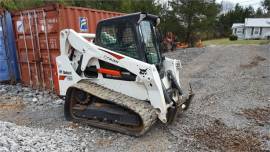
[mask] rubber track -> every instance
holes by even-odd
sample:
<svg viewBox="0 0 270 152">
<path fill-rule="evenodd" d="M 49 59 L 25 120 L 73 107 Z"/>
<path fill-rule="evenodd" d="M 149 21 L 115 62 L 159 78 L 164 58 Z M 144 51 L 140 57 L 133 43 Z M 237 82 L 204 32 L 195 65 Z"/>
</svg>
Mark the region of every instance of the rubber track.
<svg viewBox="0 0 270 152">
<path fill-rule="evenodd" d="M 133 111 L 138 114 L 141 118 L 143 123 L 143 127 L 140 132 L 131 132 L 121 128 L 119 125 L 114 125 L 119 127 L 109 127 L 108 125 L 90 124 L 91 125 L 105 129 L 107 129 L 135 136 L 140 136 L 150 129 L 151 126 L 155 123 L 157 119 L 157 115 L 155 110 L 149 103 L 123 94 L 104 87 L 92 82 L 85 80 L 83 80 L 78 83 L 72 86 L 73 87 L 84 91 L 92 95 L 108 101 L 113 102 L 113 103 L 127 108 Z"/>
</svg>

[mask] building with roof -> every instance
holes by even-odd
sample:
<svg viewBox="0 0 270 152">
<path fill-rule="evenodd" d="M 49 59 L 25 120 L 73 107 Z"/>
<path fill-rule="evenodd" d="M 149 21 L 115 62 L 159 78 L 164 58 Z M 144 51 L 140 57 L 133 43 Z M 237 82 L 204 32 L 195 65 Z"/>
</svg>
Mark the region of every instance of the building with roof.
<svg viewBox="0 0 270 152">
<path fill-rule="evenodd" d="M 270 18 L 246 18 L 245 21 L 245 39 L 270 39 Z"/>
<path fill-rule="evenodd" d="M 270 18 L 246 18 L 245 21 L 245 23 L 237 23 L 233 24 L 232 29 L 232 34 L 238 36 L 239 39 L 270 39 Z M 242 30 L 242 34 L 241 32 Z"/>
<path fill-rule="evenodd" d="M 234 23 L 232 26 L 232 34 L 237 36 L 239 40 L 240 39 L 244 39 L 244 23 Z"/>
</svg>

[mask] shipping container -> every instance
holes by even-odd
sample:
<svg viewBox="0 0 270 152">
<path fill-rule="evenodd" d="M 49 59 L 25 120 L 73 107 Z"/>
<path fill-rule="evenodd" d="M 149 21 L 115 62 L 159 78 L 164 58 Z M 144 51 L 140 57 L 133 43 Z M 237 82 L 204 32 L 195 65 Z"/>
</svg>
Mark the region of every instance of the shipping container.
<svg viewBox="0 0 270 152">
<path fill-rule="evenodd" d="M 123 13 L 112 12 L 92 9 L 77 7 L 72 7 L 56 4 L 54 4 L 38 8 L 18 11 L 17 11 L 12 14 L 15 33 L 18 56 L 18 60 L 20 67 L 21 80 L 23 84 L 34 88 L 51 90 L 59 94 L 59 89 L 56 63 L 55 58 L 60 54 L 59 37 L 61 29 L 70 28 L 78 32 L 87 33 L 95 33 L 97 23 L 103 19 L 123 15 Z"/>
<path fill-rule="evenodd" d="M 11 15 L 8 11 L 0 10 L 0 82 L 6 82 L 8 81 L 13 83 L 19 80 L 20 78 L 17 62 L 16 49 L 14 35 L 12 27 L 12 22 Z"/>
</svg>

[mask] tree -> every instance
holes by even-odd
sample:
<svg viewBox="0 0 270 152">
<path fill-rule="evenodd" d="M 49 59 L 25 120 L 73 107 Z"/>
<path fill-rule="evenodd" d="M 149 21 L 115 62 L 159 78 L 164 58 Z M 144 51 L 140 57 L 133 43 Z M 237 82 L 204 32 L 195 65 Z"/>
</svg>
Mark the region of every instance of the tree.
<svg viewBox="0 0 270 152">
<path fill-rule="evenodd" d="M 268 14 L 270 14 L 270 0 L 265 0 L 262 2 L 262 6 L 266 9 Z"/>
<path fill-rule="evenodd" d="M 252 6 L 250 6 L 246 8 L 245 7 L 243 16 L 245 17 L 246 16 L 250 17 L 254 17 L 255 13 L 255 12 Z"/>
<path fill-rule="evenodd" d="M 117 11 L 126 13 L 137 12 L 141 11 L 142 12 L 146 12 L 155 14 L 159 14 L 161 8 L 161 4 L 158 1 L 154 0 L 139 0 L 141 1 L 135 0 L 90 0 L 79 0 L 81 1 L 75 0 L 63 0 L 66 4 L 76 6 L 83 7 L 87 7 L 97 9 L 113 11 Z"/>
<path fill-rule="evenodd" d="M 255 12 L 253 8 L 250 6 L 246 8 L 244 8 L 238 4 L 236 4 L 233 10 L 230 11 L 226 13 L 219 16 L 218 19 L 217 27 L 219 32 L 222 37 L 226 37 L 230 35 L 231 33 L 231 27 L 233 23 L 244 23 L 245 19 L 246 18 L 253 17 L 255 16 Z"/>
<path fill-rule="evenodd" d="M 201 33 L 202 32 L 210 32 L 209 29 L 214 28 L 214 23 L 217 15 L 219 11 L 219 7 L 215 2 L 215 1 L 211 2 L 207 2 L 200 0 L 173 0 L 171 3 L 172 8 L 175 15 L 176 17 L 177 15 L 178 20 L 182 22 L 185 28 L 185 42 L 188 42 L 192 47 L 194 44 L 194 40 L 197 34 Z"/>
<path fill-rule="evenodd" d="M 170 10 L 171 11 L 166 11 L 166 13 L 161 16 L 161 21 L 160 30 L 161 30 L 163 35 L 164 35 L 168 32 L 170 32 L 174 33 L 177 37 L 177 41 L 185 41 L 185 37 L 182 35 L 185 35 L 185 28 L 181 21 L 177 17 L 174 13 L 174 12 Z"/>
<path fill-rule="evenodd" d="M 91 0 L 64 0 L 65 2 L 65 4 L 70 5 L 81 7 L 85 7 L 97 9 L 112 11 L 119 11 L 120 9 L 121 3 L 122 5 L 123 0 L 93 0 L 89 1 Z"/>
<path fill-rule="evenodd" d="M 201 35 L 202 38 L 207 39 L 212 38 L 216 36 L 216 32 L 217 16 L 221 10 L 221 5 L 217 5 L 216 3 L 206 3 L 204 9 L 203 8 L 203 13 L 206 17 L 201 20 L 200 27 L 199 27 L 202 34 Z"/>
<path fill-rule="evenodd" d="M 234 3 L 233 3 L 229 1 L 225 1 L 227 0 L 223 1 L 223 0 L 221 2 L 221 12 L 224 13 L 225 13 L 233 9 L 234 7 Z"/>
<path fill-rule="evenodd" d="M 264 15 L 263 11 L 260 7 L 256 10 L 255 17 L 263 17 Z"/>
<path fill-rule="evenodd" d="M 43 0 L 0 0 L 0 6 L 5 9 L 10 10 L 16 10 L 20 9 L 31 8 L 40 6 L 45 5 L 49 3 L 64 3 L 64 0 L 57 0 L 53 1 Z"/>
<path fill-rule="evenodd" d="M 86 7 L 104 10 L 112 11 L 116 11 L 123 12 L 127 13 L 140 11 L 147 12 L 160 15 L 158 14 L 161 10 L 161 3 L 158 2 L 160 1 L 154 0 L 139 0 L 141 1 L 135 0 L 53 0 L 55 1 L 47 0 L 0 0 L 1 1 L 0 3 L 2 7 L 11 10 L 23 9 L 27 8 L 36 7 L 50 3 L 60 3 L 68 5 L 76 6 L 81 7 Z"/>
</svg>

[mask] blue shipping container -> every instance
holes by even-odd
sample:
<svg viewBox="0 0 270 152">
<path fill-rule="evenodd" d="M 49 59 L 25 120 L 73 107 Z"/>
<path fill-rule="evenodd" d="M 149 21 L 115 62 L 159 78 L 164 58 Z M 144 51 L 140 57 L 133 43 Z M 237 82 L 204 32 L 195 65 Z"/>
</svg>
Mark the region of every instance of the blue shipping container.
<svg viewBox="0 0 270 152">
<path fill-rule="evenodd" d="M 18 69 L 17 60 L 16 49 L 14 35 L 12 27 L 13 27 L 12 24 L 11 14 L 9 12 L 5 11 L 3 11 L 0 15 L 0 82 L 5 81 L 10 81 L 15 82 L 19 80 L 20 78 L 20 74 Z"/>
</svg>

